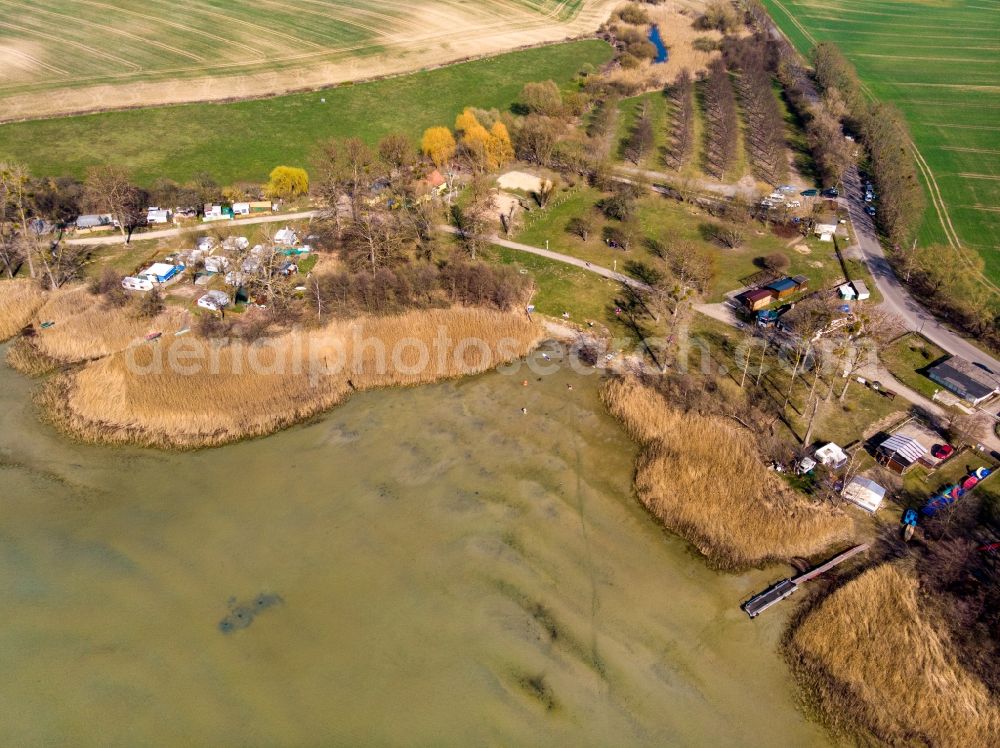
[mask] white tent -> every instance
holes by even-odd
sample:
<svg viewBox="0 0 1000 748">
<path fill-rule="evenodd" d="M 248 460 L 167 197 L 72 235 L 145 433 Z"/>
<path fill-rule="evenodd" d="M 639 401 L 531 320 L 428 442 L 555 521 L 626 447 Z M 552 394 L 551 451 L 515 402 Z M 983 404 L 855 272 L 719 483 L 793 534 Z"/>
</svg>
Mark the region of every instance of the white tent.
<svg viewBox="0 0 1000 748">
<path fill-rule="evenodd" d="M 879 507 L 886 494 L 886 489 L 873 481 L 857 475 L 845 487 L 842 494 L 845 498 L 865 510 L 874 513 Z"/>
</svg>

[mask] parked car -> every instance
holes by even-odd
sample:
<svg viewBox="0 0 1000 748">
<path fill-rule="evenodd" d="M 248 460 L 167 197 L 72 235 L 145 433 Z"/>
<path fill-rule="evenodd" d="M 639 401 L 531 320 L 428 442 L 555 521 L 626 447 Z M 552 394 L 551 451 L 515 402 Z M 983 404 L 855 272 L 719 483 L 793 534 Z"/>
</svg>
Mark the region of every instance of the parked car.
<svg viewBox="0 0 1000 748">
<path fill-rule="evenodd" d="M 814 197 L 818 196 L 819 192 L 817 189 L 808 189 L 801 192 L 800 195 L 804 197 Z"/>
<path fill-rule="evenodd" d="M 932 447 L 931 452 L 932 456 L 938 459 L 943 460 L 947 459 L 953 455 L 955 451 L 951 445 L 947 444 L 937 444 Z"/>
<path fill-rule="evenodd" d="M 798 200 L 790 200 L 785 203 L 786 208 L 797 208 L 801 206 L 801 202 Z"/>
<path fill-rule="evenodd" d="M 820 193 L 822 197 L 827 198 L 835 198 L 839 197 L 839 191 L 835 188 L 826 188 Z"/>
<path fill-rule="evenodd" d="M 866 205 L 864 209 L 865 213 L 872 217 L 876 216 L 876 208 L 871 205 Z"/>
</svg>

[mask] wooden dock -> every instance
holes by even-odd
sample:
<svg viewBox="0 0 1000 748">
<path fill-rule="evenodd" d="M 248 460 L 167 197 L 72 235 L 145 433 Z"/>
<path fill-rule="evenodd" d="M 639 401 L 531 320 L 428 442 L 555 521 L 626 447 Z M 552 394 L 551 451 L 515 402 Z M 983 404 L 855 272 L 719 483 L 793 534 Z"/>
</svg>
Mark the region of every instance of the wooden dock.
<svg viewBox="0 0 1000 748">
<path fill-rule="evenodd" d="M 786 578 L 775 583 L 763 591 L 755 595 L 740 607 L 753 619 L 772 606 L 792 595 L 803 584 L 826 572 L 846 560 L 868 549 L 870 544 L 861 544 L 841 553 L 822 564 L 793 578 Z"/>
</svg>

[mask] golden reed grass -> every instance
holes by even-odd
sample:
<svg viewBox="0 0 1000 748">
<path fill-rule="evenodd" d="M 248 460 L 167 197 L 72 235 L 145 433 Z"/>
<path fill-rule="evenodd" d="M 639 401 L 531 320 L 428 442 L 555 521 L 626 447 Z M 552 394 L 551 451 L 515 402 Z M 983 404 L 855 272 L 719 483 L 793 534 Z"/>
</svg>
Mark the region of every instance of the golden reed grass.
<svg viewBox="0 0 1000 748">
<path fill-rule="evenodd" d="M 916 575 L 894 564 L 883 564 L 867 571 L 837 590 L 807 614 L 789 637 L 788 650 L 796 673 L 833 727 L 856 734 L 859 728 L 868 730 L 877 743 L 965 747 L 995 744 L 1000 737 L 1000 705 L 976 676 L 965 669 L 953 656 L 945 625 L 935 612 L 920 604 Z"/>
<path fill-rule="evenodd" d="M 59 427 L 82 440 L 179 448 L 212 446 L 273 432 L 316 415 L 343 400 L 353 390 L 412 385 L 482 372 L 527 354 L 542 337 L 541 329 L 521 312 L 505 313 L 482 309 L 454 308 L 443 310 L 416 311 L 398 316 L 336 322 L 318 330 L 291 332 L 256 345 L 228 344 L 191 337 L 165 336 L 161 342 L 121 351 L 50 381 L 39 396 L 41 404 Z"/>
<path fill-rule="evenodd" d="M 62 363 L 73 363 L 104 357 L 143 340 L 147 333 L 157 331 L 173 334 L 187 318 L 187 312 L 171 307 L 153 319 L 139 317 L 131 307 L 109 307 L 102 297 L 90 293 L 86 287 L 78 285 L 53 291 L 35 315 L 39 321 L 51 321 L 55 323 L 51 328 L 37 331 L 32 343 L 41 354 Z"/>
<path fill-rule="evenodd" d="M 601 393 L 609 409 L 642 447 L 636 466 L 635 486 L 641 502 L 668 527 L 690 541 L 715 565 L 725 568 L 741 568 L 775 560 L 816 554 L 851 536 L 853 523 L 849 517 L 834 507 L 813 505 L 790 489 L 776 474 L 768 470 L 754 448 L 752 435 L 720 417 L 686 413 L 672 407 L 660 394 L 631 377 L 607 381 Z"/>
<path fill-rule="evenodd" d="M 720 41 L 723 36 L 716 30 L 698 30 L 692 27 L 701 10 L 692 9 L 684 15 L 671 7 L 646 7 L 647 13 L 660 30 L 661 36 L 669 51 L 668 60 L 662 64 L 645 61 L 633 69 L 617 68 L 606 74 L 611 82 L 620 82 L 635 90 L 652 90 L 674 82 L 681 71 L 687 69 L 693 77 L 708 69 L 709 64 L 721 54 L 717 51 L 704 51 L 696 49 L 694 45 L 696 39 L 703 38 Z M 704 4 L 691 4 L 699 6 Z"/>
<path fill-rule="evenodd" d="M 26 279 L 0 280 L 0 341 L 6 340 L 17 334 L 31 321 L 35 314 L 45 301 L 46 295 L 33 280 Z"/>
</svg>

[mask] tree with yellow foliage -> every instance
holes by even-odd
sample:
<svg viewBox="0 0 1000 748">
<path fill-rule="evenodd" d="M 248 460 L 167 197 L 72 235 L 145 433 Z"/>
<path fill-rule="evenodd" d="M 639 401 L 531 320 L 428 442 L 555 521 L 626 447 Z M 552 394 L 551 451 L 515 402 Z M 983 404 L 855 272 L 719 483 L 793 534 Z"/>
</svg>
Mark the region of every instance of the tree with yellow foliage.
<svg viewBox="0 0 1000 748">
<path fill-rule="evenodd" d="M 487 146 L 487 150 L 490 166 L 494 169 L 498 169 L 507 163 L 513 160 L 515 154 L 511 139 L 508 131 L 505 125 L 500 121 L 495 122 L 490 131 L 490 136 Z"/>
<path fill-rule="evenodd" d="M 474 171 L 481 172 L 490 168 L 489 150 L 490 134 L 477 120 L 464 129 L 461 142 L 462 152 Z"/>
<path fill-rule="evenodd" d="M 421 143 L 421 151 L 432 160 L 436 166 L 440 167 L 446 163 L 454 156 L 457 146 L 453 135 L 447 127 L 440 126 L 428 128 L 424 133 Z"/>
<path fill-rule="evenodd" d="M 286 166 L 277 166 L 271 171 L 266 189 L 266 193 L 269 197 L 273 197 L 286 199 L 293 198 L 308 192 L 309 184 L 308 175 L 305 169 Z"/>
<path fill-rule="evenodd" d="M 465 133 L 478 127 L 483 127 L 477 118 L 474 110 L 470 107 L 466 107 L 463 112 L 456 117 L 455 126 L 455 130 L 461 133 Z"/>
<path fill-rule="evenodd" d="M 497 120 L 489 130 L 483 126 L 473 108 L 468 107 L 456 117 L 455 128 L 461 135 L 462 152 L 474 171 L 496 170 L 514 158 L 514 152 L 510 137 L 505 125 Z"/>
</svg>

